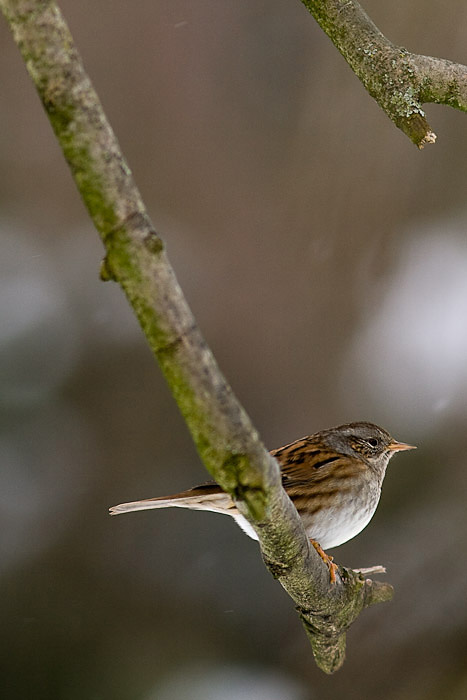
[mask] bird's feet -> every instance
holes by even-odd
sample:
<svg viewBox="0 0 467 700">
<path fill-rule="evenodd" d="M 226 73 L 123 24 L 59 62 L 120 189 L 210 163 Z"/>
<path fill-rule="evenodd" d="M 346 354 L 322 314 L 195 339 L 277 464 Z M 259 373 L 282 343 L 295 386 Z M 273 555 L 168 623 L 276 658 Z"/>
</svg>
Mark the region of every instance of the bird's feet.
<svg viewBox="0 0 467 700">
<path fill-rule="evenodd" d="M 311 544 L 328 567 L 330 572 L 330 579 L 332 585 L 336 582 L 336 572 L 338 572 L 338 567 L 333 561 L 333 557 L 327 554 L 316 540 L 310 538 L 310 542 Z"/>
</svg>

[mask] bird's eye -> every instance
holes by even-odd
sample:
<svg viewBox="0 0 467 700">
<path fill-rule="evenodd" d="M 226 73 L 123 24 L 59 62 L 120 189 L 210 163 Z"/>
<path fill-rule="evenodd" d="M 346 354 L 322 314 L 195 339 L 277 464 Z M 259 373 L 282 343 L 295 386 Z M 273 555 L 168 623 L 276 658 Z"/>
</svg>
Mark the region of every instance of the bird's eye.
<svg viewBox="0 0 467 700">
<path fill-rule="evenodd" d="M 368 440 L 367 438 L 367 443 L 372 447 L 374 448 L 378 446 L 378 440 L 375 438 L 369 438 Z"/>
</svg>

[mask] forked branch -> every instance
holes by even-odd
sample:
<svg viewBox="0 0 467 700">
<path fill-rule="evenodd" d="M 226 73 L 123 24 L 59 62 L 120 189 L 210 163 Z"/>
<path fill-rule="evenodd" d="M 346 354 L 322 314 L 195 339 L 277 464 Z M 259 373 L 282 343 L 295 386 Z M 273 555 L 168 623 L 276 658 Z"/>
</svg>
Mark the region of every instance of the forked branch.
<svg viewBox="0 0 467 700">
<path fill-rule="evenodd" d="M 467 67 L 444 59 L 414 54 L 388 40 L 375 25 L 356 0 L 301 0 L 362 82 L 369 93 L 377 102 L 391 120 L 421 149 L 427 143 L 434 143 L 436 136 L 428 123 L 422 105 L 426 103 L 442 103 L 467 112 Z"/>
</svg>

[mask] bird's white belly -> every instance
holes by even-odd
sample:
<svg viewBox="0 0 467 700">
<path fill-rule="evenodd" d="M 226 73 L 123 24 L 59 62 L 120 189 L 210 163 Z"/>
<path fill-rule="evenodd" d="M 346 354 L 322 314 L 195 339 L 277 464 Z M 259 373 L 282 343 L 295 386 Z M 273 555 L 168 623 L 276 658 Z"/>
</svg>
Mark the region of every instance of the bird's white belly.
<svg viewBox="0 0 467 700">
<path fill-rule="evenodd" d="M 327 520 L 322 523 L 318 522 L 311 528 L 307 530 L 307 534 L 314 539 L 318 541 L 322 548 L 326 549 L 339 546 L 351 539 L 361 532 L 369 523 L 374 513 L 375 509 L 368 511 L 364 511 L 358 514 L 353 514 L 350 512 L 342 512 L 337 515 L 333 515 L 332 520 Z"/>
<path fill-rule="evenodd" d="M 341 502 L 338 506 L 330 508 L 324 508 L 309 518 L 304 517 L 304 525 L 308 536 L 318 542 L 323 549 L 333 548 L 346 542 L 361 532 L 369 523 L 376 509 L 380 494 L 379 490 L 372 493 L 367 491 L 364 498 L 362 492 L 355 498 L 348 501 Z"/>
<path fill-rule="evenodd" d="M 308 537 L 317 541 L 323 549 L 336 547 L 350 540 L 362 531 L 368 524 L 373 516 L 379 501 L 380 493 L 379 489 L 373 493 L 366 491 L 364 499 L 361 491 L 358 497 L 347 502 L 342 502 L 337 506 L 330 508 L 324 508 L 308 518 L 302 513 L 301 518 Z M 247 520 L 238 511 L 229 513 L 244 532 L 253 539 L 258 540 L 256 532 Z M 362 508 L 362 500 L 366 502 Z"/>
<path fill-rule="evenodd" d="M 346 542 L 354 537 L 362 531 L 369 523 L 376 509 L 377 503 L 373 506 L 371 506 L 366 510 L 355 509 L 352 507 L 336 510 L 331 514 L 329 512 L 323 511 L 313 516 L 313 521 L 311 525 L 304 522 L 305 529 L 309 537 L 317 541 L 323 549 L 336 547 Z M 240 513 L 233 516 L 236 522 L 239 526 L 247 535 L 253 539 L 258 540 L 256 532 L 247 520 Z"/>
</svg>

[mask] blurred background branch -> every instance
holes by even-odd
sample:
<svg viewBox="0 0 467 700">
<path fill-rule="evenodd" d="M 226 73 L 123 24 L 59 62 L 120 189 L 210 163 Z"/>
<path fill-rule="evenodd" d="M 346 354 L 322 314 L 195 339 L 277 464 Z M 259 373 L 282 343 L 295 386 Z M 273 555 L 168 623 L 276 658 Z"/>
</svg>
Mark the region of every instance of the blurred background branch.
<svg viewBox="0 0 467 700">
<path fill-rule="evenodd" d="M 467 112 L 467 67 L 447 60 L 414 54 L 388 40 L 376 26 L 356 0 L 301 0 L 337 48 L 368 91 L 392 121 L 420 148 L 436 140 L 436 136 L 429 125 L 422 107 L 422 103 L 441 103 Z M 338 104 L 334 109 L 341 109 Z"/>
</svg>

